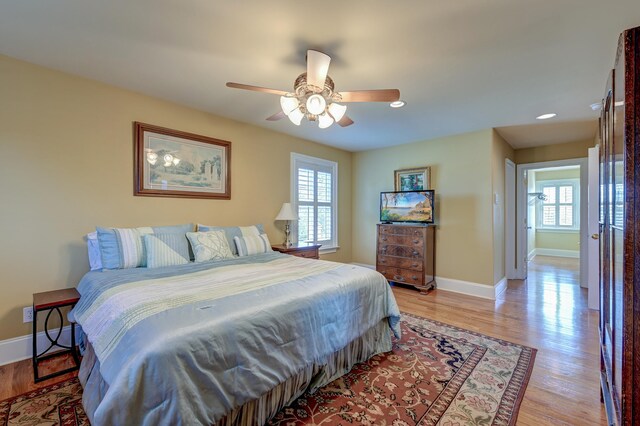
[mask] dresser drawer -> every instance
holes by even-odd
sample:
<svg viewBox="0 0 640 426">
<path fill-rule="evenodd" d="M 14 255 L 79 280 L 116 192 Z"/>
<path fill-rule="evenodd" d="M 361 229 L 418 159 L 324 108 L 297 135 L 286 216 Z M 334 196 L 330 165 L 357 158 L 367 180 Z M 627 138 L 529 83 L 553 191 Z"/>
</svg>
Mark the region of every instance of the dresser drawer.
<svg viewBox="0 0 640 426">
<path fill-rule="evenodd" d="M 389 281 L 393 281 L 398 282 L 416 285 L 423 285 L 424 281 L 424 275 L 419 271 L 414 271 L 405 269 L 389 267 L 384 267 L 380 266 L 377 271 L 386 277 Z"/>
<path fill-rule="evenodd" d="M 378 255 L 388 256 L 403 257 L 411 259 L 419 259 L 423 257 L 424 251 L 424 247 L 400 245 L 385 244 L 380 242 L 378 246 Z"/>
<path fill-rule="evenodd" d="M 401 245 L 422 247 L 424 243 L 424 239 L 422 235 L 415 236 L 405 235 L 387 235 L 383 234 L 379 236 L 379 244 L 386 244 Z"/>
<path fill-rule="evenodd" d="M 389 225 L 379 225 L 378 231 L 380 235 L 402 235 L 418 237 L 419 236 L 424 236 L 424 228 L 412 227 L 407 226 Z"/>
<path fill-rule="evenodd" d="M 421 258 L 411 259 L 401 257 L 387 256 L 378 256 L 378 268 L 389 267 L 394 267 L 413 270 L 416 271 L 423 271 L 423 262 Z"/>
</svg>

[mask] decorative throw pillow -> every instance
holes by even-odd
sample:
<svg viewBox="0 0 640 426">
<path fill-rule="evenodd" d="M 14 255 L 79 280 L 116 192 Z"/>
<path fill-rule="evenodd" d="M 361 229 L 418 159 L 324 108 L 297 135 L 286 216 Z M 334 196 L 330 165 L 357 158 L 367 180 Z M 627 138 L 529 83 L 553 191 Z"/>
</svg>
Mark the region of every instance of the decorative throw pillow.
<svg viewBox="0 0 640 426">
<path fill-rule="evenodd" d="M 144 236 L 144 242 L 146 250 L 146 263 L 148 268 L 153 268 L 185 264 L 189 263 L 189 244 L 185 234 L 149 234 Z"/>
<path fill-rule="evenodd" d="M 166 233 L 185 234 L 193 230 L 193 224 L 186 224 L 184 225 L 153 227 L 127 228 L 110 228 L 96 227 L 103 269 L 120 269 L 141 267 L 146 266 L 146 253 L 143 238 L 144 235 L 156 233 Z"/>
<path fill-rule="evenodd" d="M 272 251 L 270 243 L 266 234 L 263 233 L 258 235 L 251 235 L 240 237 L 234 237 L 235 244 L 240 257 L 251 255 L 268 252 Z"/>
<path fill-rule="evenodd" d="M 264 233 L 263 225 L 261 224 L 246 226 L 223 227 L 215 226 L 211 226 L 198 224 L 197 230 L 200 232 L 217 231 L 224 230 L 229 246 L 235 256 L 239 255 L 234 241 L 234 237 L 240 237 L 253 235 L 257 236 Z"/>
<path fill-rule="evenodd" d="M 97 232 L 92 232 L 85 236 L 87 243 L 88 254 L 90 269 L 91 271 L 102 270 L 102 265 L 99 244 L 97 236 Z"/>
<path fill-rule="evenodd" d="M 217 261 L 233 258 L 234 256 L 229 245 L 224 231 L 218 230 L 220 231 L 198 232 L 190 232 L 186 234 L 191 244 L 195 257 L 195 262 L 204 262 L 212 260 Z"/>
</svg>

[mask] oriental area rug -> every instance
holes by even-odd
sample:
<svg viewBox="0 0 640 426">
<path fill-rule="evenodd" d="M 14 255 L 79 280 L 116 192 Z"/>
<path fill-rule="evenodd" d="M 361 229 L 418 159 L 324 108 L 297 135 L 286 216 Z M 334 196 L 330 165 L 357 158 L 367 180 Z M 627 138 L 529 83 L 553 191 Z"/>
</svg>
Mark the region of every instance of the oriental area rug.
<svg viewBox="0 0 640 426">
<path fill-rule="evenodd" d="M 288 407 L 284 408 L 270 421 L 269 425 L 287 426 L 308 425 L 376 425 L 402 426 L 425 425 L 459 426 L 468 425 L 514 425 L 533 366 L 536 350 L 427 319 L 403 313 L 402 324 L 402 339 L 395 341 L 392 352 L 376 355 L 366 362 L 356 365 L 349 373 L 311 394 L 305 394 Z M 0 402 L 0 425 L 90 425 L 81 405 L 82 388 L 75 378 Z"/>
</svg>

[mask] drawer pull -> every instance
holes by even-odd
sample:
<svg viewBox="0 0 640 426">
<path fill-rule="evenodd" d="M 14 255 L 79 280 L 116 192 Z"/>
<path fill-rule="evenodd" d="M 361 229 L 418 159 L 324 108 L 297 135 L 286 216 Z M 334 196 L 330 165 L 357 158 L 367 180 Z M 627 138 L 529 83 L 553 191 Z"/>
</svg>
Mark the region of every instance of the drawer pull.
<svg viewBox="0 0 640 426">
<path fill-rule="evenodd" d="M 387 241 L 387 237 L 382 237 L 382 241 Z"/>
<path fill-rule="evenodd" d="M 412 255 L 414 256 L 418 256 L 419 254 L 419 252 L 415 251 L 413 251 Z"/>
<path fill-rule="evenodd" d="M 419 278 L 416 276 L 412 276 L 413 281 L 414 280 L 417 280 Z"/>
<path fill-rule="evenodd" d="M 420 242 L 418 241 L 420 240 L 416 239 L 412 241 L 414 242 L 412 243 L 416 244 Z"/>
<path fill-rule="evenodd" d="M 394 280 L 400 281 L 404 281 L 403 277 L 398 275 L 394 275 Z"/>
<path fill-rule="evenodd" d="M 413 262 L 412 267 L 417 267 L 420 265 L 418 263 L 414 263 Z"/>
<path fill-rule="evenodd" d="M 382 247 L 381 251 L 384 253 L 386 253 L 387 249 L 387 246 L 383 246 L 385 247 Z"/>
<path fill-rule="evenodd" d="M 382 259 L 378 262 L 381 263 L 386 263 L 386 260 L 384 259 Z"/>
</svg>

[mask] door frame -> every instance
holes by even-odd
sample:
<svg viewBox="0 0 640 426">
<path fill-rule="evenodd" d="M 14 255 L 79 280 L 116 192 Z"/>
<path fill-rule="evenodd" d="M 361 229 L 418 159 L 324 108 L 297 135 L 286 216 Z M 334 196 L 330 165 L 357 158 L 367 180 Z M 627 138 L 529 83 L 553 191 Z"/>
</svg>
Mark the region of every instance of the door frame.
<svg viewBox="0 0 640 426">
<path fill-rule="evenodd" d="M 515 275 L 516 279 L 527 279 L 527 244 L 526 227 L 527 195 L 528 191 L 524 174 L 530 170 L 553 167 L 558 167 L 576 165 L 580 165 L 580 278 L 579 280 L 581 287 L 587 287 L 588 283 L 588 264 L 587 260 L 588 214 L 587 204 L 588 196 L 588 157 L 532 163 L 520 164 L 516 165 L 516 244 Z"/>
<path fill-rule="evenodd" d="M 588 164 L 589 164 L 588 177 L 589 182 L 588 191 L 588 227 L 587 231 L 588 237 L 586 241 L 588 255 L 588 305 L 589 309 L 599 310 L 599 287 L 600 283 L 599 274 L 600 251 L 599 242 L 600 233 L 599 226 L 599 166 L 600 157 L 599 148 L 599 144 L 594 147 L 589 149 Z M 598 235 L 598 240 L 592 239 L 592 235 Z"/>
<path fill-rule="evenodd" d="M 516 279 L 516 189 L 516 164 L 508 158 L 505 161 L 505 274 L 507 279 Z"/>
</svg>

